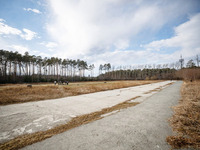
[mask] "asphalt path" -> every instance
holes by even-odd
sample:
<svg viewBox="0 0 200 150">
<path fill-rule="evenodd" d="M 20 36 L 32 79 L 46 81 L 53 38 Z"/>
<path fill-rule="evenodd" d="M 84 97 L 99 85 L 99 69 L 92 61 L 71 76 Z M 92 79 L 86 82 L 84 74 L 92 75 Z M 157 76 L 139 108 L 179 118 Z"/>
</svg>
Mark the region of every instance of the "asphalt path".
<svg viewBox="0 0 200 150">
<path fill-rule="evenodd" d="M 148 92 L 161 87 L 163 87 L 169 83 L 173 81 L 165 81 L 161 82 L 150 84 L 132 87 L 106 91 L 87 94 L 57 99 L 51 100 L 47 100 L 35 102 L 31 102 L 20 104 L 15 104 L 4 106 L 0 106 L 0 143 L 6 142 L 13 138 L 24 134 L 37 132 L 38 131 L 42 131 L 50 129 L 58 125 L 64 124 L 71 120 L 74 117 L 102 110 L 104 108 L 111 107 L 120 103 L 139 96 L 142 98 L 136 100 L 138 100 L 140 103 L 155 92 Z"/>
<path fill-rule="evenodd" d="M 54 136 L 41 142 L 39 142 L 23 148 L 25 150 L 34 150 L 39 149 L 48 150 L 52 150 L 56 149 L 61 150 L 103 150 L 107 149 L 112 150 L 158 150 L 167 150 L 171 148 L 166 142 L 166 136 L 173 134 L 170 125 L 169 127 L 168 119 L 172 116 L 173 112 L 171 107 L 177 104 L 180 97 L 180 87 L 182 82 L 178 81 L 157 93 L 152 95 L 144 100 L 139 104 L 133 107 L 121 110 L 120 111 L 88 124 L 75 128 L 63 133 Z"/>
</svg>

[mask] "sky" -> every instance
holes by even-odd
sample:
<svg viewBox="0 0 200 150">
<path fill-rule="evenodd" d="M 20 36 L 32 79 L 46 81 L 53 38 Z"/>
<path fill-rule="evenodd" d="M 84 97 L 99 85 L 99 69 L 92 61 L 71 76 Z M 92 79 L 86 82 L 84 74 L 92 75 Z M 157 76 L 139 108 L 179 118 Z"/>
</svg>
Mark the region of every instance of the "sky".
<svg viewBox="0 0 200 150">
<path fill-rule="evenodd" d="M 148 64 L 159 64 L 170 63 L 178 61 L 181 55 L 185 60 L 194 59 L 196 55 L 200 55 L 200 0 L 98 0 L 9 0 L 0 0 L 0 49 L 12 51 L 17 51 L 23 55 L 27 50 L 31 55 L 46 57 L 54 57 L 74 59 L 80 59 L 88 62 L 88 64 L 95 64 L 96 69 L 98 69 L 99 64 L 110 63 L 115 66 L 122 66 Z"/>
</svg>

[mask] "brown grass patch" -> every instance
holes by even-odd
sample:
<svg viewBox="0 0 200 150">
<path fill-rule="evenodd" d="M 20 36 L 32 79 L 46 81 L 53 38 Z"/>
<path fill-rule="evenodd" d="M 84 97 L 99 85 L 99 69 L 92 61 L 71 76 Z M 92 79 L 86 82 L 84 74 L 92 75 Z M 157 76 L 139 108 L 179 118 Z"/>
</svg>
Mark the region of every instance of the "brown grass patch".
<svg viewBox="0 0 200 150">
<path fill-rule="evenodd" d="M 145 94 L 149 94 L 153 92 L 155 92 L 161 90 L 160 86 L 159 88 L 156 88 L 147 92 L 143 93 Z"/>
<path fill-rule="evenodd" d="M 84 124 L 87 124 L 93 121 L 103 118 L 101 115 L 117 110 L 123 109 L 134 106 L 140 103 L 136 102 L 131 102 L 130 104 L 130 100 L 128 100 L 127 101 L 120 103 L 112 107 L 105 108 L 100 111 L 94 112 L 92 113 L 79 116 L 78 116 L 74 118 L 66 124 L 55 127 L 46 131 L 40 131 L 32 134 L 28 134 L 20 136 L 9 141 L 0 145 L 0 149 L 8 150 L 17 149 L 21 148 L 46 139 L 51 137 L 54 135 L 62 133 L 66 131 Z M 135 97 L 131 99 L 132 100 L 137 98 L 139 97 Z"/>
<path fill-rule="evenodd" d="M 195 81 L 193 82 L 184 82 L 181 89 L 181 93 L 182 97 L 178 105 L 174 107 L 174 111 L 175 113 L 171 119 L 170 118 L 170 122 L 174 131 L 176 132 L 176 135 L 167 137 L 167 142 L 174 148 L 185 148 L 185 147 L 189 148 L 193 147 L 194 148 L 200 149 L 200 81 Z"/>
<path fill-rule="evenodd" d="M 29 88 L 24 84 L 0 86 L 0 105 L 4 105 L 18 103 L 22 103 L 26 102 L 43 100 L 50 99 L 60 98 L 64 97 L 71 96 L 96 92 L 109 90 L 123 88 L 153 83 L 157 82 L 161 82 L 159 81 L 111 81 L 106 83 L 102 82 L 89 82 L 71 83 L 68 85 L 63 85 L 43 84 L 33 84 L 32 88 Z"/>
<path fill-rule="evenodd" d="M 169 83 L 165 85 L 164 85 L 149 91 L 144 93 L 145 94 L 150 94 L 150 93 L 162 90 L 162 88 L 163 88 L 169 85 L 173 84 L 174 83 Z"/>
</svg>

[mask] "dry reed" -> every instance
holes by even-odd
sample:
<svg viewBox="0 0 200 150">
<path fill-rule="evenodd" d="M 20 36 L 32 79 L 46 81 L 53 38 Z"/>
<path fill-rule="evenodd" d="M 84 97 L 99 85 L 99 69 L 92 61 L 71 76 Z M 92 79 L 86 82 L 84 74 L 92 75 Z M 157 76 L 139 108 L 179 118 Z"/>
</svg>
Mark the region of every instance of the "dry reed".
<svg viewBox="0 0 200 150">
<path fill-rule="evenodd" d="M 191 148 L 195 148 L 200 149 L 200 81 L 196 81 L 192 82 L 184 82 L 181 89 L 181 93 L 182 97 L 178 105 L 174 107 L 174 111 L 175 113 L 171 119 L 170 118 L 170 123 L 171 123 L 173 130 L 177 133 L 173 136 L 171 136 L 167 137 L 167 142 L 174 148 L 186 148 L 184 147 Z"/>
</svg>

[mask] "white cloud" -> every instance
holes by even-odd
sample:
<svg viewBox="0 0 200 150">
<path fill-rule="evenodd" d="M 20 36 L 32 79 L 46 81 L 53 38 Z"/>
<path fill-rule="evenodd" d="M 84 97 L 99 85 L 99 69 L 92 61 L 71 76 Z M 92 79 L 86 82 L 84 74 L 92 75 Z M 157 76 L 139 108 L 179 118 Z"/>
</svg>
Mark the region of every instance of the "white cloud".
<svg viewBox="0 0 200 150">
<path fill-rule="evenodd" d="M 58 44 L 54 42 L 43 42 L 39 44 L 43 45 L 48 48 L 54 48 L 58 46 Z"/>
<path fill-rule="evenodd" d="M 8 49 L 8 45 L 9 45 L 7 42 L 7 40 L 6 42 L 4 37 L 3 39 L 0 35 L 0 49 L 4 49 L 7 50 Z"/>
<path fill-rule="evenodd" d="M 164 48 L 176 48 L 179 50 L 174 53 L 175 54 L 180 56 L 180 54 L 184 55 L 186 57 L 190 57 L 200 53 L 200 45 L 199 41 L 200 37 L 200 13 L 198 13 L 190 18 L 189 21 L 186 22 L 174 28 L 175 34 L 173 37 L 167 39 L 157 40 L 159 41 L 154 41 L 146 45 L 145 48 L 152 50 L 161 50 Z"/>
<path fill-rule="evenodd" d="M 131 46 L 133 40 L 138 40 L 138 37 L 142 35 L 140 39 L 144 38 L 144 42 L 147 35 L 154 39 L 159 30 L 166 26 L 171 26 L 174 24 L 180 23 L 185 16 L 190 15 L 190 10 L 192 10 L 192 2 L 185 0 L 167 1 L 161 2 L 149 0 L 151 1 L 136 0 L 132 1 L 128 0 L 102 0 L 98 1 L 90 0 L 48 0 L 48 6 L 50 6 L 46 28 L 49 35 L 51 35 L 47 38 L 54 42 L 42 42 L 43 48 L 44 50 L 46 46 L 46 51 L 40 51 L 40 55 L 47 56 L 45 53 L 49 53 L 58 57 L 65 58 L 75 59 L 79 58 L 88 61 L 88 63 L 107 63 L 109 62 L 114 65 L 127 65 L 144 63 L 164 63 L 178 60 L 181 53 L 186 56 L 195 54 L 200 51 L 198 39 L 200 40 L 199 15 L 196 15 L 187 22 L 174 28 L 175 33 L 173 37 L 152 42 L 144 46 L 145 42 L 137 43 L 141 46 L 136 50 L 132 44 Z M 31 40 L 38 37 L 37 33 L 27 29 L 20 30 L 6 25 L 4 20 L 0 18 L 0 38 L 3 38 L 2 34 L 9 35 L 16 35 L 26 40 Z M 178 48 L 178 51 L 171 53 L 163 53 L 161 48 L 172 48 Z M 42 13 L 38 10 L 29 8 L 24 8 L 25 11 L 30 11 L 36 13 Z M 20 44 L 12 44 L 12 48 L 19 49 Z M 22 51 L 27 50 L 25 46 Z M 149 33 L 154 36 L 148 35 Z"/>
<path fill-rule="evenodd" d="M 185 60 L 185 64 L 190 58 L 194 59 L 194 55 L 200 54 L 200 46 L 199 42 L 200 36 L 200 13 L 190 17 L 188 21 L 174 28 L 175 33 L 173 37 L 167 39 L 163 39 L 156 41 L 154 41 L 146 45 L 142 46 L 143 50 L 119 50 L 107 52 L 101 54 L 89 56 L 85 56 L 85 59 L 89 61 L 91 63 L 95 63 L 96 65 L 96 74 L 98 71 L 99 64 L 110 63 L 116 67 L 117 66 L 135 65 L 138 64 L 163 64 L 167 63 L 167 64 L 175 62 L 179 60 L 181 54 L 182 54 Z M 163 48 L 165 49 L 174 48 L 178 48 L 178 50 L 170 52 L 165 51 L 167 52 L 162 53 Z"/>
<path fill-rule="evenodd" d="M 31 11 L 35 13 L 40 14 L 41 13 L 38 9 L 26 8 L 22 8 L 26 11 Z"/>
<path fill-rule="evenodd" d="M 117 49 L 123 49 L 121 50 L 128 48 L 129 46 L 129 41 L 125 39 L 121 39 L 117 40 L 114 44 L 114 45 L 116 48 Z"/>
<path fill-rule="evenodd" d="M 39 53 L 38 54 L 38 55 L 44 57 L 42 58 L 46 57 L 50 57 L 48 58 L 52 57 L 53 57 L 53 56 L 47 53 L 41 52 Z"/>
<path fill-rule="evenodd" d="M 2 34 L 7 35 L 17 35 L 21 37 L 26 40 L 31 40 L 36 37 L 37 37 L 37 33 L 25 28 L 24 27 L 23 32 L 20 30 L 16 28 L 11 27 L 4 23 L 6 21 L 2 19 L 0 19 L 0 36 L 1 34 L 4 35 Z"/>
<path fill-rule="evenodd" d="M 48 42 L 46 45 L 46 47 L 51 48 L 57 47 L 57 44 L 53 42 Z"/>
<path fill-rule="evenodd" d="M 169 54 L 161 54 L 154 52 L 143 50 L 144 51 L 128 50 L 119 50 L 121 51 L 108 52 L 101 54 L 100 54 L 93 56 L 89 56 L 85 59 L 89 60 L 89 62 L 94 63 L 110 63 L 113 65 L 118 66 L 131 65 L 138 64 L 142 64 L 167 63 L 175 61 L 177 61 L 177 58 L 174 58 L 173 55 Z"/>
<path fill-rule="evenodd" d="M 134 50 L 119 50 L 121 51 L 107 52 L 100 54 L 91 56 L 83 57 L 83 59 L 88 61 L 90 65 L 91 64 L 95 64 L 95 72 L 96 76 L 98 73 L 98 69 L 100 64 L 111 63 L 112 66 L 118 67 L 128 66 L 129 67 L 136 67 L 139 65 L 144 65 L 163 64 L 168 64 L 174 62 L 175 62 L 179 59 L 172 54 L 161 54 L 154 52 L 144 50 L 140 51 Z"/>
<path fill-rule="evenodd" d="M 136 5 L 135 3 L 126 1 L 124 2 L 120 0 L 116 1 L 108 1 L 104 0 L 100 1 L 94 1 L 90 0 L 84 1 L 66 1 L 62 0 L 58 1 L 50 0 L 52 11 L 54 17 L 52 21 L 47 25 L 47 29 L 53 39 L 57 41 L 61 45 L 60 50 L 64 53 L 69 56 L 80 55 L 91 53 L 100 53 L 103 51 L 111 50 L 109 49 L 114 46 L 117 49 L 123 49 L 128 47 L 130 38 L 137 35 L 145 27 L 154 29 L 155 27 L 159 27 L 166 21 L 163 19 L 156 24 L 153 23 L 158 19 L 164 17 L 160 15 L 161 10 L 159 7 L 152 5 L 145 5 L 138 8 L 136 6 L 132 9 L 128 10 L 126 5 Z M 137 1 L 137 5 L 141 2 Z M 67 51 L 63 51 L 64 48 Z"/>
<path fill-rule="evenodd" d="M 5 22 L 5 20 L 1 18 L 0 17 L 0 22 Z"/>
<path fill-rule="evenodd" d="M 2 19 L 0 21 L 0 34 L 8 34 L 6 35 L 10 34 L 19 35 L 21 34 L 21 31 L 20 30 L 9 26 L 4 23 L 2 23 L 6 21 Z"/>
<path fill-rule="evenodd" d="M 124 49 L 130 46 L 131 38 L 136 38 L 141 32 L 146 31 L 152 32 L 158 30 L 165 24 L 175 19 L 189 10 L 191 8 L 190 2 L 184 1 L 186 7 L 179 7 L 183 1 L 169 2 L 165 0 L 165 3 L 141 1 L 141 0 L 136 1 L 120 0 L 103 0 L 99 1 L 87 0 L 68 1 L 62 0 L 57 1 L 53 0 L 49 0 L 51 8 L 51 18 L 47 25 L 47 30 L 51 36 L 59 45 L 58 51 L 57 52 L 70 57 L 80 55 L 88 55 L 100 53 L 113 49 Z"/>
<path fill-rule="evenodd" d="M 29 49 L 28 48 L 21 45 L 13 45 L 8 47 L 10 48 L 10 49 L 14 51 L 18 51 L 20 54 L 24 54 L 24 53 L 29 51 Z"/>
<path fill-rule="evenodd" d="M 22 30 L 26 33 L 20 35 L 23 39 L 27 40 L 31 40 L 36 37 L 37 37 L 37 33 L 32 31 L 25 28 Z"/>
</svg>

